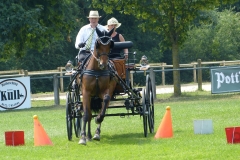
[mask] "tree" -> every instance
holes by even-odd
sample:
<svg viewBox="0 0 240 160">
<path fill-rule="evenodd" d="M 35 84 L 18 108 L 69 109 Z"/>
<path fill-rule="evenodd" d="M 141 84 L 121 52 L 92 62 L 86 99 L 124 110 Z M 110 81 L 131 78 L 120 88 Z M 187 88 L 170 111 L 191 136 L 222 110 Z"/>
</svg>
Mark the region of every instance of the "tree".
<svg viewBox="0 0 240 160">
<path fill-rule="evenodd" d="M 171 49 L 172 51 L 173 74 L 174 92 L 174 96 L 180 96 L 181 94 L 180 76 L 179 65 L 179 49 L 185 40 L 187 36 L 187 32 L 191 23 L 199 15 L 199 11 L 204 10 L 211 10 L 221 4 L 232 3 L 237 0 L 216 0 L 212 1 L 208 0 L 170 0 L 129 0 L 125 1 L 113 0 L 101 0 L 100 4 L 98 0 L 92 0 L 92 5 L 97 8 L 102 8 L 105 12 L 110 13 L 115 9 L 125 14 L 129 14 L 133 15 L 143 23 L 139 26 L 145 31 L 152 31 L 163 36 L 163 39 L 160 43 L 162 47 L 162 50 Z"/>
<path fill-rule="evenodd" d="M 1 0 L 0 5 L 1 8 L 0 13 L 1 14 L 0 21 L 0 37 L 1 35 L 0 44 L 0 48 L 1 60 L 16 56 L 17 57 L 21 57 L 25 54 L 28 49 L 35 49 L 40 51 L 45 48 L 49 48 L 50 44 L 60 40 L 66 39 L 77 23 L 76 19 L 80 9 L 78 7 L 74 2 L 77 1 L 63 0 L 23 0 L 25 1 L 12 0 L 4 1 L 6 0 Z"/>
<path fill-rule="evenodd" d="M 195 61 L 200 58 L 204 61 L 209 61 L 232 60 L 236 60 L 240 58 L 239 54 L 240 50 L 240 40 L 239 36 L 240 32 L 240 21 L 239 14 L 231 10 L 225 10 L 221 12 L 216 12 L 218 11 L 215 10 L 203 13 L 203 17 L 207 17 L 205 21 L 200 21 L 201 25 L 192 27 L 192 29 L 188 31 L 188 36 L 180 52 L 182 56 L 181 58 L 184 62 Z"/>
</svg>

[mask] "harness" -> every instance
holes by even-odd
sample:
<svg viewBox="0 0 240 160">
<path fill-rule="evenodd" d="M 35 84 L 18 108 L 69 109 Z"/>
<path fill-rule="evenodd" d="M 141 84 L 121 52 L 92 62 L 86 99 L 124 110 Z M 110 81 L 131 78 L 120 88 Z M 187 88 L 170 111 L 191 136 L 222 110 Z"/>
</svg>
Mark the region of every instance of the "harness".
<svg viewBox="0 0 240 160">
<path fill-rule="evenodd" d="M 97 96 L 99 93 L 100 88 L 99 87 L 99 77 L 104 76 L 109 76 L 110 78 L 110 80 L 113 76 L 114 75 L 111 68 L 112 68 L 109 63 L 109 59 L 107 64 L 108 68 L 107 70 L 88 70 L 86 69 L 88 65 L 89 64 L 91 59 L 94 58 L 98 63 L 100 68 L 100 57 L 104 55 L 107 55 L 107 57 L 109 53 L 99 53 L 98 50 L 99 44 L 97 43 L 101 43 L 103 45 L 109 45 L 107 44 L 111 43 L 111 46 L 113 42 L 110 36 L 106 35 L 106 32 L 103 32 L 103 36 L 102 34 L 96 41 L 95 44 L 96 48 L 97 56 L 94 55 L 92 51 L 91 50 L 91 55 L 90 53 L 83 62 L 81 66 L 79 71 L 81 71 L 79 76 L 81 81 L 82 81 L 82 79 L 83 75 L 94 76 L 96 79 L 96 92 L 94 97 L 98 97 Z"/>
</svg>

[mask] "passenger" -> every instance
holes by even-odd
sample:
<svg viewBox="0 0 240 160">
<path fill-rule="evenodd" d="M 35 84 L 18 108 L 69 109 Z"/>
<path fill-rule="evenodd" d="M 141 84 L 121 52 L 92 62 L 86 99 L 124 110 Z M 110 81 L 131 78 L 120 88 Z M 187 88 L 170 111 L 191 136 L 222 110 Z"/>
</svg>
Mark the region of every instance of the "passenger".
<svg viewBox="0 0 240 160">
<path fill-rule="evenodd" d="M 116 42 L 123 42 L 125 41 L 124 37 L 120 34 L 116 32 L 116 29 L 120 27 L 121 25 L 116 18 L 113 17 L 107 21 L 107 25 L 105 26 L 108 30 L 109 31 L 113 29 L 114 27 L 114 31 L 111 36 L 113 41 Z M 111 54 L 109 56 L 110 59 L 116 58 L 120 58 L 121 56 L 121 54 L 119 54 L 123 51 L 119 49 L 114 49 L 114 47 L 111 51 Z M 124 57 L 126 61 L 128 58 L 128 49 L 124 49 Z"/>
<path fill-rule="evenodd" d="M 75 46 L 76 49 L 80 49 L 78 55 L 78 62 L 80 65 L 82 61 L 86 58 L 89 53 L 94 50 L 95 42 L 97 38 L 96 27 L 101 31 L 105 30 L 106 31 L 108 30 L 103 26 L 99 24 L 98 23 L 100 17 L 98 11 L 90 11 L 88 18 L 90 23 L 82 27 L 78 33 L 76 37 Z"/>
</svg>

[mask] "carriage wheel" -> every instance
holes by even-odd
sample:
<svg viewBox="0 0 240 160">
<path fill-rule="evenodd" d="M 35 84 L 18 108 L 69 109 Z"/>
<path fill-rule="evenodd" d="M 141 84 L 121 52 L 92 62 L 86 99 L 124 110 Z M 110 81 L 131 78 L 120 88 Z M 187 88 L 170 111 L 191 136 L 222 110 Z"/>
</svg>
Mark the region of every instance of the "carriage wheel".
<svg viewBox="0 0 240 160">
<path fill-rule="evenodd" d="M 79 104 L 76 102 L 80 101 L 80 95 L 78 94 L 75 93 L 77 92 L 72 92 L 71 95 L 73 105 L 77 105 L 74 107 L 74 116 L 72 120 L 73 122 L 75 134 L 78 139 L 80 136 L 81 131 L 82 119 L 82 115 L 80 111 L 80 106 L 77 106 Z"/>
<path fill-rule="evenodd" d="M 68 92 L 66 95 L 66 118 L 67 130 L 67 134 L 69 142 L 71 139 L 72 141 L 72 109 L 71 96 Z"/>
<path fill-rule="evenodd" d="M 148 113 L 148 121 L 149 129 L 150 133 L 153 133 L 154 131 L 154 104 L 153 91 L 150 77 L 149 76 L 148 74 L 146 77 L 146 103 L 146 105 L 149 107 L 147 107 L 149 112 Z"/>
<path fill-rule="evenodd" d="M 74 119 L 73 117 L 73 122 L 72 122 L 74 126 L 74 129 L 76 137 L 79 138 L 80 137 L 82 120 L 81 117 L 83 116 L 79 115 L 82 113 L 79 114 L 75 113 L 76 114 Z"/>
<path fill-rule="evenodd" d="M 81 137 L 80 136 L 81 130 L 82 126 L 81 128 L 82 124 L 82 117 L 81 113 L 78 115 L 77 116 L 75 124 L 74 122 L 75 126 L 75 133 L 77 138 Z"/>
<path fill-rule="evenodd" d="M 146 104 L 146 100 L 145 89 L 143 89 L 142 94 L 142 103 L 143 111 L 142 109 L 143 122 L 144 132 L 144 136 L 147 137 L 148 131 L 147 129 L 148 125 L 147 121 L 148 117 L 147 115 L 148 115 L 147 105 Z"/>
</svg>

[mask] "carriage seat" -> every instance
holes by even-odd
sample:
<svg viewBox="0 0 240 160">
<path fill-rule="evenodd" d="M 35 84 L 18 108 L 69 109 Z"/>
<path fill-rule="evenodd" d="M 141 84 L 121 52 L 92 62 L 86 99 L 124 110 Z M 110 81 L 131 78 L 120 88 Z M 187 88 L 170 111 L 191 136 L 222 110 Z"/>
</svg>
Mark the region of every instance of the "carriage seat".
<svg viewBox="0 0 240 160">
<path fill-rule="evenodd" d="M 117 49 L 124 49 L 131 48 L 133 46 L 133 42 L 131 41 L 127 41 L 123 42 L 114 42 L 114 47 L 112 48 Z"/>
<path fill-rule="evenodd" d="M 125 64 L 125 59 L 119 59 L 115 58 L 110 60 L 112 61 L 119 76 L 123 79 L 127 78 L 126 77 Z"/>
<path fill-rule="evenodd" d="M 130 70 L 135 69 L 135 64 L 133 63 L 126 63 L 124 58 L 122 57 L 116 57 L 118 58 L 113 58 L 111 59 L 113 62 L 117 71 L 119 76 L 123 79 L 127 78 L 126 77 L 126 69 Z M 133 46 L 133 42 L 131 41 L 127 41 L 123 42 L 114 42 L 114 47 L 112 48 L 117 49 L 121 49 L 119 50 L 131 48 Z"/>
<path fill-rule="evenodd" d="M 113 63 L 119 76 L 124 80 L 126 77 L 126 70 L 135 70 L 136 66 L 135 67 L 135 63 L 127 63 L 126 64 L 125 59 L 111 59 L 111 60 Z"/>
</svg>

